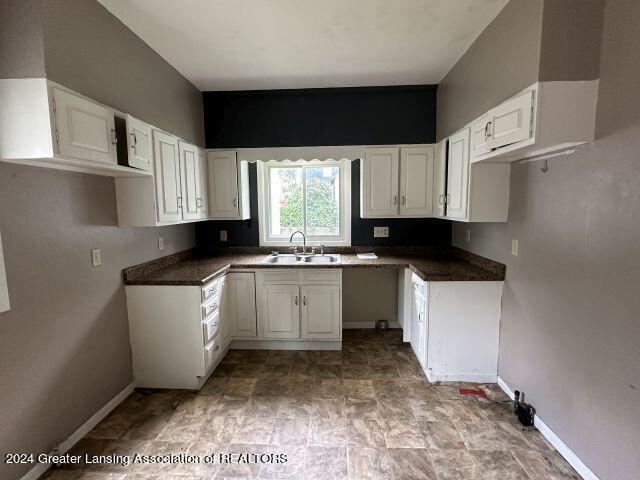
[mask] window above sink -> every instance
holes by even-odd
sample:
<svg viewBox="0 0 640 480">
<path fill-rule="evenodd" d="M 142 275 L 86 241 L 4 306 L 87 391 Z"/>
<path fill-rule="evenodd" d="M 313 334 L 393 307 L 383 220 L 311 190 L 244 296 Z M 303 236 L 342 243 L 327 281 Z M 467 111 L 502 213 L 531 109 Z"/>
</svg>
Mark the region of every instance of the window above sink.
<svg viewBox="0 0 640 480">
<path fill-rule="evenodd" d="M 258 163 L 258 189 L 260 246 L 298 246 L 297 242 L 289 243 L 290 234 L 298 230 L 304 232 L 308 245 L 321 244 L 336 246 L 350 246 L 351 207 L 350 196 L 350 165 L 348 160 L 335 161 L 329 160 L 311 161 L 280 162 L 274 161 Z M 323 263 L 335 263 L 329 259 Z M 318 264 L 323 261 L 311 261 Z"/>
</svg>

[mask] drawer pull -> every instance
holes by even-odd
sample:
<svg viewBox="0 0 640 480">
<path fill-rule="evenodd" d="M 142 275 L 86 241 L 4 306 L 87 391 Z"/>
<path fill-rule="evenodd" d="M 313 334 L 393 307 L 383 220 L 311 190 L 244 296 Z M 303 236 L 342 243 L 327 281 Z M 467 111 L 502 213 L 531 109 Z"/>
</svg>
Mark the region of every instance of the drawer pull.
<svg viewBox="0 0 640 480">
<path fill-rule="evenodd" d="M 213 350 L 214 351 L 220 350 L 218 349 L 220 348 L 219 345 L 216 345 Z"/>
</svg>

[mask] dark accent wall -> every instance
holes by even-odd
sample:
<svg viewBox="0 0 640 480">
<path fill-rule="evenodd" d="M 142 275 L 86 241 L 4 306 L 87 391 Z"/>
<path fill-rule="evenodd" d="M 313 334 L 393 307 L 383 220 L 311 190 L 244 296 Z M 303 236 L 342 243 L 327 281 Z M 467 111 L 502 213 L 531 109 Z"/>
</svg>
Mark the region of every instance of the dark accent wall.
<svg viewBox="0 0 640 480">
<path fill-rule="evenodd" d="M 203 92 L 206 148 L 302 146 L 425 143 L 435 143 L 436 95 L 437 85 L 252 91 Z M 437 219 L 392 219 L 366 220 L 360 218 L 360 162 L 352 162 L 352 245 L 449 245 L 451 240 L 451 222 Z M 254 163 L 250 168 L 251 221 L 217 221 L 198 223 L 196 229 L 198 247 L 205 248 L 219 245 L 234 246 L 253 246 L 259 244 L 256 175 L 256 167 Z M 373 238 L 373 226 L 389 226 L 389 238 Z M 228 242 L 219 242 L 220 229 L 228 232 Z"/>
<path fill-rule="evenodd" d="M 351 163 L 351 196 L 352 206 L 351 225 L 352 245 L 448 246 L 451 242 L 451 221 L 436 219 L 360 219 L 360 161 L 356 160 Z M 246 221 L 213 221 L 197 223 L 196 228 L 197 246 L 205 250 L 215 246 L 257 246 L 259 242 L 259 232 L 256 163 L 249 165 L 251 219 Z M 389 238 L 373 238 L 373 226 L 389 226 Z M 228 242 L 219 242 L 219 234 L 220 230 L 226 230 L 228 235 Z"/>
<path fill-rule="evenodd" d="M 302 146 L 417 143 L 431 143 L 435 142 L 436 85 L 341 88 L 254 91 L 203 92 L 206 148 Z"/>
</svg>

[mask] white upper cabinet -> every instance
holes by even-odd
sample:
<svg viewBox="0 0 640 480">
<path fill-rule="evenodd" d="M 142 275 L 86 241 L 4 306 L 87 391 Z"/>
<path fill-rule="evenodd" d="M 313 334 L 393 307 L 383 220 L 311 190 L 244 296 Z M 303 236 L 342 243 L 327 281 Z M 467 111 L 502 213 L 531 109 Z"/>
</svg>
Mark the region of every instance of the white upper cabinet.
<svg viewBox="0 0 640 480">
<path fill-rule="evenodd" d="M 309 339 L 340 339 L 341 317 L 341 298 L 340 300 L 341 289 L 341 285 L 309 285 L 301 287 L 302 304 L 301 311 L 301 320 L 302 338 Z"/>
<path fill-rule="evenodd" d="M 471 162 L 507 162 L 548 153 L 593 141 L 594 137 L 598 80 L 590 81 L 563 81 L 539 82 L 531 86 L 490 110 L 471 124 Z"/>
<path fill-rule="evenodd" d="M 198 148 L 192 145 L 181 141 L 179 143 L 180 165 L 181 190 L 182 194 L 182 214 L 184 219 L 196 219 L 200 217 L 198 191 L 200 188 L 200 162 L 198 156 Z"/>
<path fill-rule="evenodd" d="M 446 192 L 446 216 L 450 218 L 465 218 L 467 214 L 468 177 L 469 167 L 469 141 L 470 129 L 466 128 L 449 137 L 448 147 L 448 160 Z"/>
<path fill-rule="evenodd" d="M 250 219 L 249 202 L 248 175 L 248 162 L 242 162 L 238 165 L 236 151 L 207 151 L 207 165 L 209 193 L 209 216 L 213 219 Z"/>
<path fill-rule="evenodd" d="M 534 91 L 528 91 L 507 101 L 491 110 L 488 115 L 487 136 L 487 147 L 492 150 L 507 145 L 523 141 L 529 138 L 533 135 L 533 110 L 534 106 L 533 102 L 534 96 Z"/>
<path fill-rule="evenodd" d="M 129 115 L 126 115 L 127 142 L 128 164 L 132 167 L 148 171 L 153 171 L 153 148 L 152 127 L 148 124 Z"/>
<path fill-rule="evenodd" d="M 260 303 L 260 321 L 264 328 L 263 337 L 271 339 L 291 339 L 300 337 L 300 287 L 297 285 L 272 285 L 269 284 L 261 286 L 262 299 Z"/>
<path fill-rule="evenodd" d="M 402 216 L 431 216 L 433 212 L 434 155 L 434 150 L 433 146 L 426 146 L 422 147 L 407 147 L 401 148 L 400 174 L 400 203 L 399 214 Z"/>
<path fill-rule="evenodd" d="M 153 133 L 154 147 L 155 181 L 158 222 L 165 222 L 178 221 L 182 219 L 183 198 L 181 191 L 180 158 L 178 143 L 178 138 L 154 129 Z"/>
<path fill-rule="evenodd" d="M 196 185 L 196 199 L 199 214 L 197 218 L 204 219 L 208 218 L 209 202 L 208 196 L 207 173 L 207 165 L 205 153 L 202 149 L 197 149 L 198 174 L 198 182 Z"/>
<path fill-rule="evenodd" d="M 114 177 L 150 177 L 150 172 L 117 164 L 117 140 L 127 143 L 124 138 L 117 139 L 115 124 L 116 111 L 110 108 L 43 78 L 0 79 L 0 160 L 13 163 Z"/>
<path fill-rule="evenodd" d="M 113 110 L 60 89 L 53 88 L 54 113 L 56 122 L 56 137 L 60 154 L 75 158 L 117 165 L 117 154 L 116 150 L 117 140 Z"/>
<path fill-rule="evenodd" d="M 361 162 L 361 189 L 360 193 L 362 218 L 387 218 L 400 216 L 405 217 L 429 217 L 433 215 L 434 145 L 417 145 L 400 147 L 371 147 L 366 149 L 364 158 Z"/>
<path fill-rule="evenodd" d="M 387 217 L 398 215 L 399 148 L 372 148 L 366 150 L 365 157 L 362 161 L 361 172 L 361 214 L 362 218 Z"/>
<path fill-rule="evenodd" d="M 446 183 L 447 144 L 447 138 L 437 143 L 435 150 L 434 165 L 433 200 L 435 207 L 435 216 L 443 218 L 445 215 L 445 205 Z"/>
</svg>

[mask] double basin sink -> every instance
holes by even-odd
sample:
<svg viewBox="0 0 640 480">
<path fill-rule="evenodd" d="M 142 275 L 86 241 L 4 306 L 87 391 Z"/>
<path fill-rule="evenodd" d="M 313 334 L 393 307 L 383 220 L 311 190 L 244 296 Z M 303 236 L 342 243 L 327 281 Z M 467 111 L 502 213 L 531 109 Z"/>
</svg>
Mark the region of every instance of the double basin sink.
<svg viewBox="0 0 640 480">
<path fill-rule="evenodd" d="M 337 264 L 341 263 L 340 254 L 307 254 L 303 255 L 297 254 L 272 254 L 263 259 L 261 263 L 266 264 L 296 264 L 300 265 L 309 264 Z"/>
</svg>

